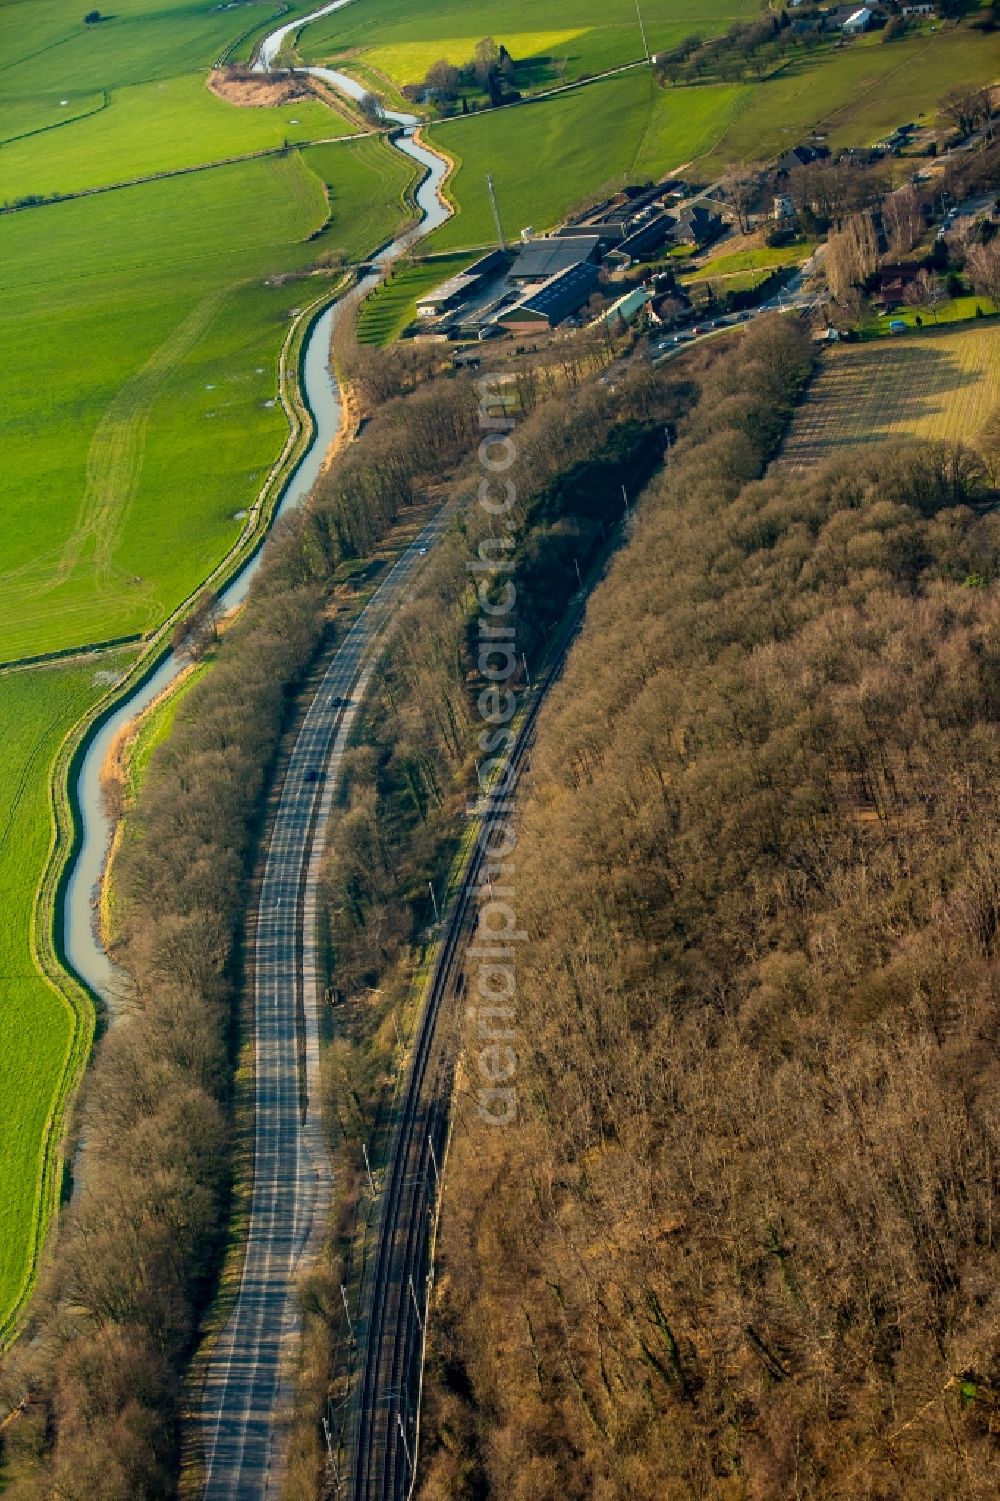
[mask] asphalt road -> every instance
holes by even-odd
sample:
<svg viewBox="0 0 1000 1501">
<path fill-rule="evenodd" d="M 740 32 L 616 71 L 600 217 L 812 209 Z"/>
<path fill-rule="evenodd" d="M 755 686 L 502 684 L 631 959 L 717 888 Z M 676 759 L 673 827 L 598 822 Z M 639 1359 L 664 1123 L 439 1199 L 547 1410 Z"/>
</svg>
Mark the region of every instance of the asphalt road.
<svg viewBox="0 0 1000 1501">
<path fill-rule="evenodd" d="M 206 1501 L 275 1497 L 279 1492 L 281 1457 L 275 1433 L 275 1410 L 291 1395 L 287 1383 L 299 1325 L 293 1286 L 303 1255 L 321 1230 L 332 1170 L 323 1140 L 317 1099 L 319 978 L 315 942 L 316 899 L 324 838 L 346 745 L 388 623 L 425 552 L 441 536 L 449 518 L 440 512 L 392 568 L 334 655 L 305 716 L 292 751 L 270 836 L 257 909 L 251 920 L 255 1045 L 255 1170 L 244 1267 L 237 1302 L 210 1360 L 200 1411 Z"/>
</svg>

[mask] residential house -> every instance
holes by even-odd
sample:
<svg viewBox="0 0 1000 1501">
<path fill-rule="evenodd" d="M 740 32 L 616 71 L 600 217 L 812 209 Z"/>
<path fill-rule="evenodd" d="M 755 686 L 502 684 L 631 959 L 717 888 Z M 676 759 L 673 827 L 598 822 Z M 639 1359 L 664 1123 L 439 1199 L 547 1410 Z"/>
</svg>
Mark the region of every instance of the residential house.
<svg viewBox="0 0 1000 1501">
<path fill-rule="evenodd" d="M 669 238 L 676 244 L 686 244 L 700 247 L 710 242 L 718 236 L 722 229 L 723 223 L 721 216 L 696 203 L 678 218 L 676 225 L 669 232 Z"/>
</svg>

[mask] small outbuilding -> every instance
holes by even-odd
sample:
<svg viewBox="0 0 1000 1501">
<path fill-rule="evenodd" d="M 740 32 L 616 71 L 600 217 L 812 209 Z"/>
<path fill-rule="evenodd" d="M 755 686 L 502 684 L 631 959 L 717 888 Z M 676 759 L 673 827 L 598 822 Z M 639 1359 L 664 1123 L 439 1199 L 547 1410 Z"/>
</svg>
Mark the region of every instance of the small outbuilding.
<svg viewBox="0 0 1000 1501">
<path fill-rule="evenodd" d="M 874 17 L 874 11 L 869 7 L 865 6 L 854 11 L 843 23 L 842 30 L 847 35 L 860 34 L 869 31 Z"/>
</svg>

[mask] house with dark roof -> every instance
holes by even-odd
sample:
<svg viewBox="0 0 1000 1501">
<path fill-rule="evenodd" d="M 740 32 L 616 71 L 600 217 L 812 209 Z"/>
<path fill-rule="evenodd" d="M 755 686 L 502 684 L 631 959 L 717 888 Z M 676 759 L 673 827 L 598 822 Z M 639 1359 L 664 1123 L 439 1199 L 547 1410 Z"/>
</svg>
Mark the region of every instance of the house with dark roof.
<svg viewBox="0 0 1000 1501">
<path fill-rule="evenodd" d="M 509 273 L 509 279 L 515 283 L 542 282 L 570 268 L 597 261 L 601 238 L 596 234 L 583 235 L 540 238 L 527 241 L 520 250 Z"/>
<path fill-rule="evenodd" d="M 894 263 L 884 263 L 877 272 L 878 280 L 873 295 L 873 301 L 888 308 L 906 303 L 908 291 L 919 278 L 923 269 L 922 263 L 917 261 L 907 261 Z"/>
<path fill-rule="evenodd" d="M 723 226 L 722 216 L 698 204 L 688 209 L 679 217 L 675 226 L 669 230 L 668 238 L 676 244 L 685 244 L 697 246 L 705 245 L 718 236 Z"/>
<path fill-rule="evenodd" d="M 811 144 L 801 143 L 789 149 L 779 160 L 777 167 L 778 174 L 786 174 L 798 167 L 810 165 L 816 162 L 828 159 L 830 155 L 829 148 L 822 144 Z"/>
</svg>

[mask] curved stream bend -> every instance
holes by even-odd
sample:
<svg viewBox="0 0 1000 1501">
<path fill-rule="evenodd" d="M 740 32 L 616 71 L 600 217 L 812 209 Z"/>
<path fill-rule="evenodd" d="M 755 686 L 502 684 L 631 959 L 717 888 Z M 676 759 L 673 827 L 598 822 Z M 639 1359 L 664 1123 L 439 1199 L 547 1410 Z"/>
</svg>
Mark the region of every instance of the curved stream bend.
<svg viewBox="0 0 1000 1501">
<path fill-rule="evenodd" d="M 62 918 L 66 960 L 79 979 L 113 1011 L 121 978 L 100 942 L 93 916 L 112 835 L 112 826 L 104 808 L 99 777 L 108 753 L 120 731 L 172 683 L 185 665 L 170 652 L 147 680 L 137 687 L 93 733 L 78 773 L 76 788 L 80 841 L 66 884 Z M 403 128 L 390 142 L 426 173 L 415 195 L 421 218 L 414 227 L 388 244 L 372 258 L 373 271 L 322 313 L 309 335 L 304 357 L 304 395 L 315 422 L 314 438 L 288 482 L 275 509 L 275 517 L 304 502 L 321 470 L 325 456 L 341 427 L 342 415 L 338 390 L 330 369 L 329 354 L 335 321 L 384 278 L 393 260 L 447 219 L 451 212 L 439 193 L 449 164 L 413 138 L 418 117 L 386 111 L 386 117 Z M 255 68 L 266 72 L 272 65 L 287 34 L 349 2 L 335 1 L 276 30 L 263 40 Z M 223 611 L 241 604 L 261 558 L 258 550 L 237 573 L 219 598 Z M 352 79 L 331 69 L 317 68 L 307 70 L 355 101 L 367 92 Z"/>
</svg>

